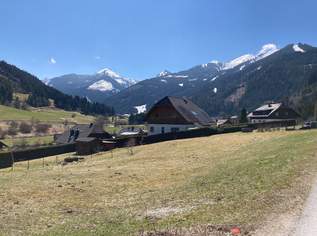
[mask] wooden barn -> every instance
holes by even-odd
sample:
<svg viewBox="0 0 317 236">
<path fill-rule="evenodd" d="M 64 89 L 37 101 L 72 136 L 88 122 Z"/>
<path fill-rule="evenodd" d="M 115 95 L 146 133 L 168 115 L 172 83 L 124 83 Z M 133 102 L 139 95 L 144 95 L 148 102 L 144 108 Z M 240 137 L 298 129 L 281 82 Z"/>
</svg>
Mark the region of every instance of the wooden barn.
<svg viewBox="0 0 317 236">
<path fill-rule="evenodd" d="M 76 125 L 71 128 L 62 134 L 56 136 L 55 139 L 55 143 L 60 144 L 64 144 L 75 143 L 77 139 L 89 138 L 108 139 L 112 139 L 111 135 L 105 131 L 102 124 L 96 124 L 90 123 L 92 124 L 82 124 Z"/>
<path fill-rule="evenodd" d="M 146 121 L 148 131 L 148 135 L 152 135 L 168 133 L 175 132 L 185 131 L 192 128 L 198 128 L 209 127 L 214 123 L 207 113 L 192 102 L 186 98 L 173 97 L 167 96 L 158 102 L 150 109 L 145 118 L 145 123 Z"/>
<path fill-rule="evenodd" d="M 78 155 L 88 155 L 96 153 L 100 151 L 102 151 L 102 141 L 99 139 L 92 137 L 89 137 L 85 138 L 78 138 L 76 141 L 76 151 Z"/>
<path fill-rule="evenodd" d="M 281 103 L 268 103 L 258 108 L 249 114 L 248 117 L 249 120 L 252 125 L 258 128 L 265 127 L 282 127 L 295 126 L 301 118 L 301 117 L 296 111 L 289 107 Z"/>
</svg>

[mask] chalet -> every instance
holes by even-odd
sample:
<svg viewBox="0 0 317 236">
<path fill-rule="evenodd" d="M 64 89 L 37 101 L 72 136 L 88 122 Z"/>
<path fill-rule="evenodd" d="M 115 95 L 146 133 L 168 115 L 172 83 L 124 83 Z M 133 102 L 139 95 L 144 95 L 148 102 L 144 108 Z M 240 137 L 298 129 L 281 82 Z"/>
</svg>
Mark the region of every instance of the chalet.
<svg viewBox="0 0 317 236">
<path fill-rule="evenodd" d="M 145 118 L 145 123 L 146 121 L 148 131 L 148 135 L 152 135 L 183 131 L 193 128 L 198 128 L 209 127 L 213 122 L 209 115 L 195 104 L 188 99 L 184 98 L 172 97 L 169 96 L 164 98 L 158 102 L 150 109 Z"/>
<path fill-rule="evenodd" d="M 301 117 L 296 111 L 289 107 L 281 103 L 268 103 L 258 108 L 249 114 L 248 117 L 250 123 L 257 127 L 280 127 L 295 126 L 301 118 Z"/>
<path fill-rule="evenodd" d="M 65 132 L 55 137 L 55 143 L 60 144 L 65 144 L 74 143 L 79 139 L 91 138 L 104 139 L 111 139 L 112 137 L 110 134 L 105 131 L 102 124 L 96 124 L 90 123 L 92 124 L 82 124 L 76 125 L 71 128 Z"/>
</svg>

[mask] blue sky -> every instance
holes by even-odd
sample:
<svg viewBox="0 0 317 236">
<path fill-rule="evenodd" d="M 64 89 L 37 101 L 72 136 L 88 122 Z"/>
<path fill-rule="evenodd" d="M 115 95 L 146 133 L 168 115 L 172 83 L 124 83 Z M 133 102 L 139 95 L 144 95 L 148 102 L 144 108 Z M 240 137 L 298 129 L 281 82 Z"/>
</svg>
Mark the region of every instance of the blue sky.
<svg viewBox="0 0 317 236">
<path fill-rule="evenodd" d="M 302 42 L 317 46 L 317 16 L 316 12 L 317 2 L 313 0 L 217 0 L 69 0 L 2 0 L 0 7 L 0 21 L 2 22 L 0 32 L 0 58 L 18 66 L 36 75 L 40 78 L 57 76 L 68 73 L 76 73 L 91 74 L 105 67 L 109 67 L 123 76 L 139 80 L 153 76 L 165 69 L 175 72 L 213 60 L 226 61 L 246 53 L 256 53 L 265 43 L 276 43 L 280 48 L 290 43 Z"/>
</svg>

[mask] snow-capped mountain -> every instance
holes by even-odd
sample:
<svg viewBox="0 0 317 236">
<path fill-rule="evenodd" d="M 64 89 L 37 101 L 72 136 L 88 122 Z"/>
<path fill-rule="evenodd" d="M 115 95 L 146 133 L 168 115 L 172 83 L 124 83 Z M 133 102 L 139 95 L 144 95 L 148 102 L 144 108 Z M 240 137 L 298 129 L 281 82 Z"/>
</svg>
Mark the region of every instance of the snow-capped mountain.
<svg viewBox="0 0 317 236">
<path fill-rule="evenodd" d="M 122 90 L 127 88 L 136 83 L 135 81 L 121 76 L 115 72 L 108 68 L 103 68 L 105 69 L 99 70 L 96 74 L 90 75 L 86 75 L 70 74 L 45 80 L 46 84 L 64 92 L 71 95 L 77 95 L 83 97 L 85 97 L 94 102 L 105 102 L 106 98 L 119 92 Z"/>
<path fill-rule="evenodd" d="M 153 78 L 141 81 L 135 85 L 114 95 L 107 100 L 106 104 L 114 106 L 116 111 L 120 113 L 140 112 L 139 106 L 145 105 L 147 111 L 156 102 L 165 96 L 185 96 L 190 98 L 212 115 L 229 114 L 237 114 L 240 108 L 244 107 L 252 109 L 264 102 L 270 100 L 280 101 L 285 97 L 291 97 L 295 91 L 300 91 L 303 85 L 308 84 L 305 80 L 311 76 L 310 71 L 317 68 L 313 66 L 317 64 L 317 48 L 304 44 L 292 44 L 280 49 L 274 44 L 265 44 L 258 52 L 245 54 L 227 62 L 212 61 L 186 70 L 175 73 L 164 71 Z M 302 75 L 304 70 L 306 75 Z"/>
<path fill-rule="evenodd" d="M 246 54 L 239 57 L 228 62 L 223 64 L 222 70 L 227 70 L 232 69 L 240 65 L 242 66 L 244 64 L 250 64 L 269 56 L 279 50 L 275 44 L 267 44 L 261 47 L 263 48 L 255 55 L 251 54 Z"/>
</svg>

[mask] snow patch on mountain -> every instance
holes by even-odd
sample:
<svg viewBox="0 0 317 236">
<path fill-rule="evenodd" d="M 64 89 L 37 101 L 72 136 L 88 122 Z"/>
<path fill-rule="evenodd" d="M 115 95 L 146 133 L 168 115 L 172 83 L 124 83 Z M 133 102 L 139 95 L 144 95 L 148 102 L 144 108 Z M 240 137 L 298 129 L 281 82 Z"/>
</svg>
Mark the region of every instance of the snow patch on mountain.
<svg viewBox="0 0 317 236">
<path fill-rule="evenodd" d="M 184 85 L 185 84 L 182 83 L 178 84 L 180 87 L 183 87 Z"/>
<path fill-rule="evenodd" d="M 218 90 L 217 88 L 214 88 L 213 91 L 215 94 L 219 91 Z"/>
<path fill-rule="evenodd" d="M 88 87 L 88 90 L 95 90 L 104 92 L 107 91 L 112 91 L 114 89 L 112 83 L 109 82 L 105 80 L 99 80 Z"/>
<path fill-rule="evenodd" d="M 204 64 L 201 65 L 202 68 L 206 68 L 210 65 L 212 65 L 210 64 L 217 65 L 221 70 L 222 64 L 222 63 L 216 60 L 213 60 L 208 63 Z"/>
<path fill-rule="evenodd" d="M 145 105 L 135 106 L 134 107 L 137 111 L 138 114 L 143 113 L 145 113 L 147 109 L 146 106 L 147 108 L 147 104 L 143 104 Z"/>
<path fill-rule="evenodd" d="M 169 75 L 165 77 L 172 78 L 187 78 L 190 76 L 184 75 Z"/>
<path fill-rule="evenodd" d="M 163 79 L 159 80 L 164 83 L 167 83 L 167 80 Z"/>
<path fill-rule="evenodd" d="M 245 67 L 247 65 L 242 65 L 239 70 L 242 71 Z"/>
<path fill-rule="evenodd" d="M 294 44 L 293 46 L 293 50 L 296 52 L 305 53 L 305 49 L 304 51 L 302 48 L 300 48 L 298 44 Z"/>
<path fill-rule="evenodd" d="M 172 73 L 166 70 L 163 71 L 158 74 L 158 77 L 164 77 Z"/>
<path fill-rule="evenodd" d="M 215 81 L 219 76 L 216 76 L 212 78 L 211 81 Z"/>
<path fill-rule="evenodd" d="M 124 84 L 123 85 L 127 84 L 127 81 L 126 81 L 121 78 L 118 78 L 114 80 L 120 84 Z"/>
</svg>

